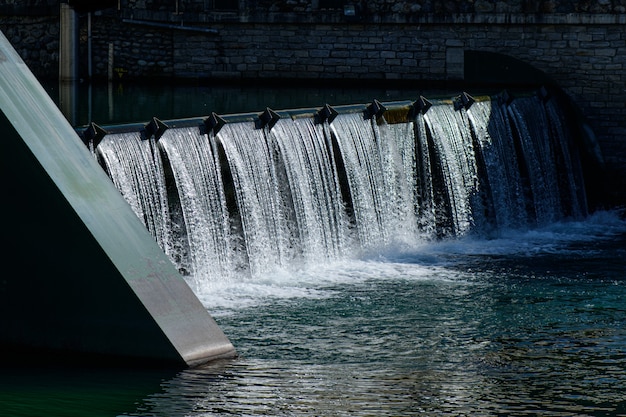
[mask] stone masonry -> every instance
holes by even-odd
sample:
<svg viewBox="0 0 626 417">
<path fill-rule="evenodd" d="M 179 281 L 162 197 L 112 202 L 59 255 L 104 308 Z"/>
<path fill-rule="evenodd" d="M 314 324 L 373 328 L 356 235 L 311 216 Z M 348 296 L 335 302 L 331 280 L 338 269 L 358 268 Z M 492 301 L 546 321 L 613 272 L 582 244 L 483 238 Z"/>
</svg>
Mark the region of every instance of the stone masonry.
<svg viewBox="0 0 626 417">
<path fill-rule="evenodd" d="M 125 0 L 119 9 L 93 13 L 92 57 L 94 78 L 106 78 L 109 65 L 109 50 L 113 51 L 116 80 L 131 80 L 137 78 L 229 80 L 298 80 L 302 82 L 353 81 L 404 86 L 409 90 L 429 82 L 467 82 L 466 57 L 473 52 L 487 52 L 513 59 L 539 71 L 562 88 L 581 109 L 598 138 L 608 170 L 608 189 L 615 190 L 614 202 L 626 205 L 626 29 L 626 0 L 544 1 L 508 0 L 443 1 L 427 0 L 401 1 L 375 0 L 369 3 L 321 0 L 251 1 L 205 1 Z M 55 77 L 58 73 L 58 20 L 53 16 L 22 16 L 3 14 L 0 6 L 0 27 L 35 73 L 41 77 Z M 86 69 L 86 18 L 81 16 L 81 69 L 84 78 Z"/>
</svg>

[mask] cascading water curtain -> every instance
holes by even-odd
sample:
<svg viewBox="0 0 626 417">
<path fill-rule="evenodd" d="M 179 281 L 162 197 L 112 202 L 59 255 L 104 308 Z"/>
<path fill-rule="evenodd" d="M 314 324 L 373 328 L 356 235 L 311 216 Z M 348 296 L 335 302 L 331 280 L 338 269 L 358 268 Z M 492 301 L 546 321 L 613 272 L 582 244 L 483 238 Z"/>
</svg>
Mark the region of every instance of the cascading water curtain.
<svg viewBox="0 0 626 417">
<path fill-rule="evenodd" d="M 497 100 L 478 100 L 470 107 L 455 108 L 445 101 L 403 123 L 388 124 L 384 118 L 366 119 L 362 113 L 339 114 L 330 122 L 316 123 L 312 117 L 282 118 L 271 127 L 257 129 L 252 122 L 228 122 L 216 133 L 201 134 L 197 127 L 167 129 L 159 140 L 140 141 L 138 134 L 107 135 L 96 149 L 97 156 L 117 186 L 169 256 L 199 291 L 212 282 L 255 276 L 281 268 L 336 259 L 393 244 L 477 233 L 497 233 L 504 229 L 518 229 L 587 213 L 579 163 L 562 113 L 557 105 L 534 96 L 517 98 L 508 105 Z"/>
<path fill-rule="evenodd" d="M 477 101 L 467 112 L 470 123 L 475 136 L 475 149 L 483 171 L 481 180 L 488 192 L 484 194 L 486 200 L 486 207 L 490 213 L 489 218 L 493 229 L 512 229 L 524 226 L 528 223 L 522 182 L 518 162 L 518 158 L 510 126 L 503 106 L 495 101 Z"/>
<path fill-rule="evenodd" d="M 582 167 L 578 158 L 571 158 L 579 151 L 571 139 L 573 134 L 568 123 L 556 102 L 552 100 L 549 100 L 544 103 L 550 125 L 550 134 L 555 147 L 555 155 L 561 189 L 562 205 L 566 216 L 577 218 L 587 215 L 587 201 L 584 189 L 584 181 L 582 177 Z"/>
<path fill-rule="evenodd" d="M 483 221 L 483 214 L 477 196 L 481 185 L 478 182 L 476 162 L 471 133 L 467 128 L 466 111 L 457 111 L 451 106 L 433 106 L 424 117 L 427 128 L 431 133 L 432 141 L 432 147 L 429 151 L 433 157 L 431 164 L 437 164 L 436 173 L 441 176 L 439 180 L 440 186 L 433 186 L 434 191 L 440 203 L 436 210 L 447 218 L 444 234 L 461 235 L 470 231 L 475 224 Z"/>
<path fill-rule="evenodd" d="M 336 117 L 331 126 L 332 133 L 338 145 L 349 186 L 353 209 L 354 220 L 360 244 L 366 246 L 375 242 L 382 237 L 384 239 L 383 230 L 383 202 L 382 197 L 379 193 L 382 189 L 382 175 L 379 155 L 375 150 L 375 140 L 368 121 L 359 114 L 341 114 Z"/>
<path fill-rule="evenodd" d="M 336 171 L 329 152 L 329 146 L 322 126 L 314 124 L 312 119 L 297 119 L 293 121 L 280 119 L 268 134 L 282 156 L 293 203 L 294 213 L 297 225 L 297 234 L 300 239 L 301 252 L 306 261 L 314 261 L 318 262 L 322 259 L 335 259 L 345 253 L 347 242 L 346 231 L 347 221 Z"/>
<path fill-rule="evenodd" d="M 415 240 L 423 237 L 417 220 L 419 212 L 418 189 L 418 180 L 416 166 L 416 141 L 414 137 L 414 122 L 394 124 L 389 124 L 383 119 L 381 124 L 377 124 L 372 118 L 372 123 L 381 164 L 383 185 L 384 217 L 386 221 L 387 236 L 401 243 L 415 243 Z"/>
<path fill-rule="evenodd" d="M 538 224 L 548 224 L 563 217 L 563 208 L 561 204 L 555 151 L 550 134 L 548 117 L 539 98 L 534 97 L 527 99 L 513 101 L 507 109 L 518 137 L 520 146 L 525 164 L 533 202 L 531 215 Z"/>
<path fill-rule="evenodd" d="M 139 133 L 123 133 L 107 135 L 95 150 L 97 158 L 116 186 L 160 246 L 169 256 L 174 253 L 172 246 L 173 242 L 170 234 L 169 215 L 164 175 L 162 162 L 154 140 L 141 140 Z"/>
<path fill-rule="evenodd" d="M 159 140 L 159 145 L 168 163 L 168 167 L 172 174 L 174 191 L 170 190 L 169 197 L 170 205 L 179 207 L 175 212 L 180 212 L 182 219 L 172 222 L 178 229 L 172 232 L 177 234 L 186 242 L 179 248 L 190 252 L 180 254 L 179 259 L 185 259 L 190 275 L 197 277 L 201 276 L 205 280 L 228 279 L 236 264 L 236 257 L 230 255 L 233 248 L 229 218 L 219 162 L 216 152 L 210 141 L 196 129 L 188 128 L 168 129 Z"/>
<path fill-rule="evenodd" d="M 300 250 L 298 242 L 300 238 L 294 225 L 291 196 L 286 194 L 287 189 L 283 179 L 284 167 L 276 163 L 276 151 L 272 143 L 268 142 L 262 129 L 255 129 L 253 123 L 235 123 L 225 125 L 217 135 L 217 140 L 224 150 L 232 174 L 238 209 L 241 219 L 243 232 L 249 263 L 250 272 L 254 275 L 279 267 L 287 266 L 297 255 Z"/>
</svg>

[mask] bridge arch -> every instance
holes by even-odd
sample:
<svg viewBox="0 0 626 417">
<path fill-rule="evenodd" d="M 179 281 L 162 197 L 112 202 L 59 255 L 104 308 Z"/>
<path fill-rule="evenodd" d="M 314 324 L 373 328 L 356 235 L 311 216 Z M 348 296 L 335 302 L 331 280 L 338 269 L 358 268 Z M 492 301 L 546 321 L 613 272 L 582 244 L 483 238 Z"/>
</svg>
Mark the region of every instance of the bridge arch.
<svg viewBox="0 0 626 417">
<path fill-rule="evenodd" d="M 481 50 L 466 50 L 464 53 L 464 80 L 470 84 L 483 85 L 494 85 L 513 86 L 518 85 L 527 86 L 552 85 L 557 83 L 547 73 L 524 61 L 507 54 L 496 52 L 489 52 Z"/>
</svg>

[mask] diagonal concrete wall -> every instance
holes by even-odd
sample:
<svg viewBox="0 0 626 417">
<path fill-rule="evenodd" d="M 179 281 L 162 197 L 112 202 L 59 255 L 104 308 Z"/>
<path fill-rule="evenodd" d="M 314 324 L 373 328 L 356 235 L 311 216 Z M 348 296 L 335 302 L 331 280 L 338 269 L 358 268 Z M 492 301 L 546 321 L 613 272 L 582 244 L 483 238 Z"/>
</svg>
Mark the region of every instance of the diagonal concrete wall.
<svg viewBox="0 0 626 417">
<path fill-rule="evenodd" d="M 97 356 L 104 359 L 129 360 L 133 363 L 154 362 L 163 365 L 193 366 L 218 358 L 232 357 L 236 354 L 232 345 L 157 245 L 83 144 L 69 124 L 0 31 L 0 134 L 3 193 L 2 216 L 4 225 L 2 258 L 5 269 L 0 280 L 0 348 L 12 352 L 3 358 L 11 361 L 18 354 L 21 360 L 34 360 L 51 353 L 65 358 Z"/>
</svg>

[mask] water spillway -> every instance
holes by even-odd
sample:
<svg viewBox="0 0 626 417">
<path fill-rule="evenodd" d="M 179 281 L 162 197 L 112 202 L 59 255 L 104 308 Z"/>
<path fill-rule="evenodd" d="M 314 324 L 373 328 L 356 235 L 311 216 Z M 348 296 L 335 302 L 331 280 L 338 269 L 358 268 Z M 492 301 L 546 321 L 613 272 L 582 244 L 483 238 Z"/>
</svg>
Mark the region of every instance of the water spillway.
<svg viewBox="0 0 626 417">
<path fill-rule="evenodd" d="M 159 244 L 197 292 L 209 288 L 214 281 L 240 279 L 277 269 L 322 262 L 394 245 L 474 234 L 487 235 L 510 229 L 525 229 L 568 217 L 586 216 L 587 206 L 577 147 L 567 117 L 557 100 L 537 94 L 473 98 L 465 93 L 451 99 L 398 102 L 314 109 L 275 111 L 268 109 L 260 114 L 228 115 L 151 124 L 104 127 L 105 134 L 90 142 L 92 152 Z"/>
</svg>

